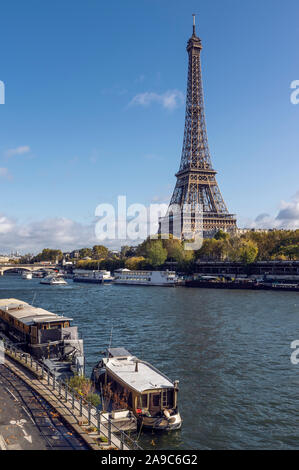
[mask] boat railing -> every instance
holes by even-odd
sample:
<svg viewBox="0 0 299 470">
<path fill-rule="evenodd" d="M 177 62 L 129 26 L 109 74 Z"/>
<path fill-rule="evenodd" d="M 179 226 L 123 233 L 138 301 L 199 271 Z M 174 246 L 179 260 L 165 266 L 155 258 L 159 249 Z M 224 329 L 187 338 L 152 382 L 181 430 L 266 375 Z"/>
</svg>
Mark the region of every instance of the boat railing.
<svg viewBox="0 0 299 470">
<path fill-rule="evenodd" d="M 4 339 L 4 352 L 27 368 L 31 370 L 34 374 L 56 397 L 60 401 L 64 403 L 68 403 L 70 409 L 75 417 L 85 421 L 92 430 L 92 435 L 98 443 L 103 443 L 103 437 L 109 446 L 113 446 L 120 450 L 142 450 L 137 441 L 132 438 L 122 430 L 118 428 L 111 418 L 107 416 L 71 387 L 67 381 L 57 378 L 53 372 L 46 366 L 35 359 L 29 354 L 16 348 L 11 342 Z"/>
</svg>

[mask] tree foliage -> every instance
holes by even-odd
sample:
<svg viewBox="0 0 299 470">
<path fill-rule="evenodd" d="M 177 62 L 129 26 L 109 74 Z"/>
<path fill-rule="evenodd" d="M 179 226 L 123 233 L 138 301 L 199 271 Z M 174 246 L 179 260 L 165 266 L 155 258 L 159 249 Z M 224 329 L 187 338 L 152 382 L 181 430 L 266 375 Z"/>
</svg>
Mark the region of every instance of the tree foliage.
<svg viewBox="0 0 299 470">
<path fill-rule="evenodd" d="M 95 393 L 95 389 L 91 380 L 83 376 L 75 375 L 68 380 L 68 385 L 70 389 L 75 391 L 78 395 L 82 396 L 85 400 L 93 405 L 93 406 L 98 407 L 101 401 L 99 395 Z"/>
<path fill-rule="evenodd" d="M 126 259 L 125 264 L 125 266 L 127 269 L 134 270 L 142 269 L 142 267 L 145 261 L 145 258 L 141 256 L 138 257 L 134 256 L 136 257 L 131 257 Z"/>
<path fill-rule="evenodd" d="M 45 248 L 45 249 L 41 250 L 43 251 L 37 255 L 33 260 L 37 262 L 44 261 L 56 262 L 56 260 L 61 261 L 63 257 L 63 254 L 61 250 L 57 250 Z"/>
<path fill-rule="evenodd" d="M 106 259 L 109 253 L 109 252 L 108 248 L 102 245 L 94 245 L 92 251 L 92 258 L 95 259 Z"/>
<path fill-rule="evenodd" d="M 163 265 L 165 262 L 167 258 L 167 251 L 163 246 L 161 240 L 153 240 L 147 245 L 146 252 L 146 258 L 149 264 L 154 268 L 158 268 L 158 267 Z"/>
</svg>

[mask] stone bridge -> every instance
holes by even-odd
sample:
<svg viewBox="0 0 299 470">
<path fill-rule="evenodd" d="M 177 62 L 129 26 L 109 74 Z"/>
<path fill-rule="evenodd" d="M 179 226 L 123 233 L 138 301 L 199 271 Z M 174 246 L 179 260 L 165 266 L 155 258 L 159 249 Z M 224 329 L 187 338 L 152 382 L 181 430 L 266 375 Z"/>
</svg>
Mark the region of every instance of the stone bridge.
<svg viewBox="0 0 299 470">
<path fill-rule="evenodd" d="M 7 271 L 12 270 L 25 271 L 32 272 L 40 270 L 43 270 L 56 269 L 56 265 L 52 265 L 34 264 L 27 264 L 29 265 L 23 264 L 15 264 L 7 265 L 9 264 L 1 265 L 0 263 L 0 276 L 1 276 Z"/>
</svg>

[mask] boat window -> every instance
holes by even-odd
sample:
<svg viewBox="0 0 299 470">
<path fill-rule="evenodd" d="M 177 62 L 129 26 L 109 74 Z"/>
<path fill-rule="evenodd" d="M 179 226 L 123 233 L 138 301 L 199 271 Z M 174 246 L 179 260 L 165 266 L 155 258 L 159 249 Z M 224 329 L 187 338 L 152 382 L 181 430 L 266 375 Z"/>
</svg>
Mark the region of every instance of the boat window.
<svg viewBox="0 0 299 470">
<path fill-rule="evenodd" d="M 174 400 L 174 396 L 173 389 L 169 389 L 167 390 L 163 390 L 162 395 L 162 404 L 163 408 L 173 407 Z"/>
<path fill-rule="evenodd" d="M 132 394 L 130 391 L 128 398 L 128 406 L 132 408 Z"/>
<path fill-rule="evenodd" d="M 152 405 L 156 407 L 160 406 L 160 394 L 152 394 Z"/>
<path fill-rule="evenodd" d="M 147 394 L 143 394 L 142 396 L 141 394 L 141 407 L 144 408 L 148 408 L 148 396 Z"/>
</svg>

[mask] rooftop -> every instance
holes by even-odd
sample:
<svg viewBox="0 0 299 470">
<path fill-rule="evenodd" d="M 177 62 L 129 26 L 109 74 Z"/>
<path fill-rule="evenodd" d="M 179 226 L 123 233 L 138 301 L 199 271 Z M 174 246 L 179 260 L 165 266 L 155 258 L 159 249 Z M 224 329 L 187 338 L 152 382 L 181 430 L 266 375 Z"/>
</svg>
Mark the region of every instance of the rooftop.
<svg viewBox="0 0 299 470">
<path fill-rule="evenodd" d="M 67 317 L 61 316 L 43 309 L 41 308 L 34 307 L 27 303 L 23 301 L 16 299 L 11 298 L 9 299 L 0 299 L 0 310 L 4 312 L 8 312 L 10 316 L 11 316 L 25 324 L 29 325 L 29 324 L 50 322 L 57 321 L 67 321 L 72 319 Z"/>
<path fill-rule="evenodd" d="M 104 361 L 109 372 L 109 370 L 123 382 L 140 393 L 144 391 L 149 390 L 168 388 L 173 388 L 174 386 L 170 379 L 149 364 L 136 358 L 135 356 L 104 358 Z M 138 360 L 138 369 L 136 372 L 136 363 Z"/>
</svg>

